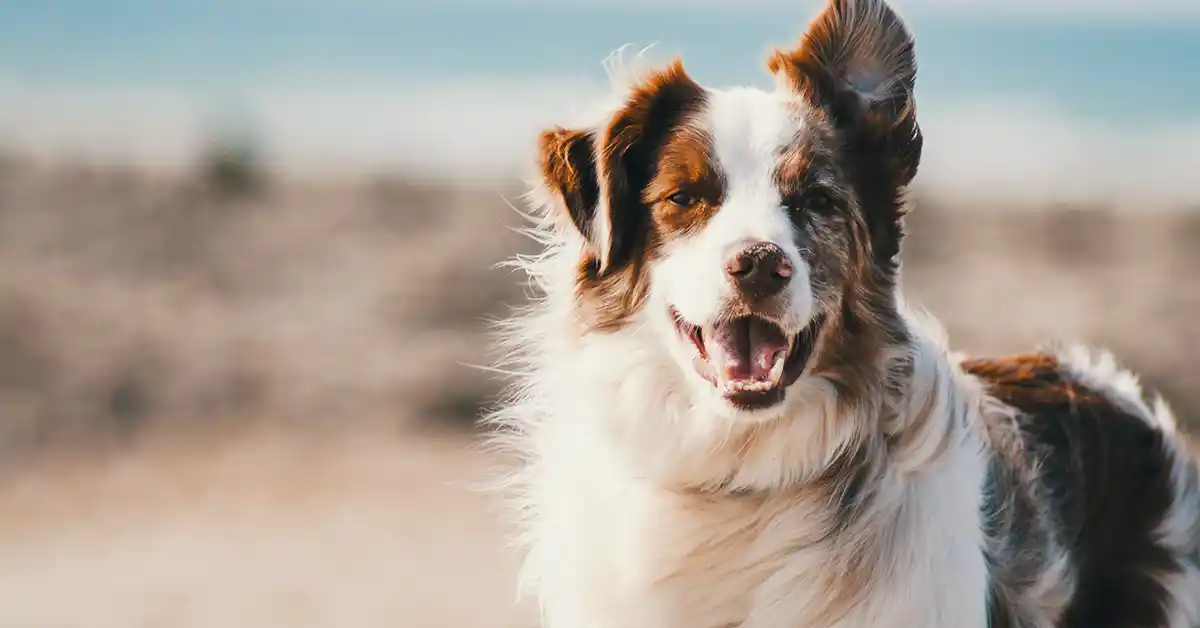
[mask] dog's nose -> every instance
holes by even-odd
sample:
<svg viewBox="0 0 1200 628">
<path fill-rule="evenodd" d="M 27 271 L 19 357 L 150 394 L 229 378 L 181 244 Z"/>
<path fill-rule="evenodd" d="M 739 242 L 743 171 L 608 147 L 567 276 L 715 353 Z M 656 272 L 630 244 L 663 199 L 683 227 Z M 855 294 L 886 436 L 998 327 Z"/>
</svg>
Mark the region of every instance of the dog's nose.
<svg viewBox="0 0 1200 628">
<path fill-rule="evenodd" d="M 738 290 L 750 299 L 759 300 L 774 296 L 783 290 L 793 273 L 793 268 L 784 251 L 777 245 L 766 242 L 757 242 L 744 247 L 733 253 L 726 262 L 725 269 Z"/>
</svg>

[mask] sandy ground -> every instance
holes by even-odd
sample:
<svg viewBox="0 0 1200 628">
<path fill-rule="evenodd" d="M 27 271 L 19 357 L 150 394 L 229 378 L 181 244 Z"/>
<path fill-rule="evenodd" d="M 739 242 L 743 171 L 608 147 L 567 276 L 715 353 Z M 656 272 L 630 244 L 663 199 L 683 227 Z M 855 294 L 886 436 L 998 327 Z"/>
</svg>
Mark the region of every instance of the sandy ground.
<svg viewBox="0 0 1200 628">
<path fill-rule="evenodd" d="M 0 627 L 6 628 L 274 628 L 338 627 L 497 628 L 527 626 L 531 613 L 513 603 L 514 557 L 504 549 L 496 515 L 473 487 L 486 476 L 487 466 L 464 439 L 338 437 L 321 442 L 275 435 L 199 447 L 149 446 L 108 461 L 59 461 L 33 466 L 0 486 Z"/>
</svg>

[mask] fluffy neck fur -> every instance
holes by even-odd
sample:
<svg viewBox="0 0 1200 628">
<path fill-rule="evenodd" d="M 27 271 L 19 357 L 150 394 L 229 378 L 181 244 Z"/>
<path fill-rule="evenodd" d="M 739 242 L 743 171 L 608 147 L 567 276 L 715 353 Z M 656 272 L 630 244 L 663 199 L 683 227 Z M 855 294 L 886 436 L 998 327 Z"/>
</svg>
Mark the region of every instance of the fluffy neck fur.
<svg viewBox="0 0 1200 628">
<path fill-rule="evenodd" d="M 721 626 L 719 617 L 749 627 L 796 617 L 797 607 L 812 625 L 861 625 L 855 620 L 838 623 L 848 612 L 895 619 L 896 613 L 878 607 L 903 596 L 872 593 L 875 603 L 862 604 L 866 594 L 905 572 L 964 578 L 957 554 L 940 570 L 929 565 L 939 535 L 975 528 L 984 469 L 979 415 L 986 399 L 974 379 L 962 375 L 937 329 L 905 313 L 908 343 L 880 355 L 874 385 L 847 403 L 827 380 L 806 376 L 796 383 L 779 418 L 758 423 L 737 423 L 695 401 L 678 365 L 672 362 L 649 325 L 635 323 L 610 335 L 580 336 L 573 304 L 572 275 L 581 243 L 569 230 L 554 228 L 532 231 L 546 247 L 543 255 L 517 260 L 543 297 L 507 323 L 502 335 L 517 381 L 508 400 L 492 418 L 499 429 L 498 444 L 522 460 L 505 487 L 514 499 L 525 552 L 524 584 L 538 593 L 549 625 L 593 626 L 596 613 L 621 618 L 611 599 L 587 614 L 579 590 L 604 591 L 610 582 L 590 582 L 581 572 L 604 573 L 599 557 L 582 557 L 578 527 L 592 525 L 600 535 L 632 518 L 613 517 L 612 508 L 646 509 L 637 516 L 655 523 L 660 538 L 639 541 L 666 547 L 645 557 L 648 564 L 619 572 L 640 574 L 635 583 L 620 583 L 626 600 L 641 600 L 628 616 L 661 619 L 661 625 Z M 748 549 L 775 524 L 783 555 L 769 556 L 724 575 L 719 591 L 754 590 L 760 598 L 776 586 L 794 610 L 789 614 L 778 605 L 752 608 L 693 582 L 675 597 L 664 593 L 654 604 L 642 598 L 690 571 L 718 574 L 720 547 Z M 981 547 L 980 537 L 948 543 L 952 551 Z M 695 608 L 697 623 L 677 623 L 682 608 Z M 628 549 L 597 540 L 599 556 Z M 984 615 L 973 599 L 961 613 L 965 619 Z M 688 538 L 686 523 L 703 524 Z M 946 593 L 955 588 L 949 583 L 934 588 Z M 899 614 L 920 623 L 929 617 Z M 942 525 L 930 523 L 934 517 L 950 518 Z M 750 579 L 742 589 L 728 582 Z"/>
</svg>

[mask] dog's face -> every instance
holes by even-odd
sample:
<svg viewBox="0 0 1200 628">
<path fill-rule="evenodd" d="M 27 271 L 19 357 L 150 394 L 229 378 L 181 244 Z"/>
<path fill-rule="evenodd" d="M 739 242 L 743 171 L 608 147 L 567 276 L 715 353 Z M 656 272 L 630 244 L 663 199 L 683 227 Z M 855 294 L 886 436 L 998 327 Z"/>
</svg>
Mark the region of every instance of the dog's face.
<svg viewBox="0 0 1200 628">
<path fill-rule="evenodd" d="M 733 412 L 761 415 L 785 401 L 789 387 L 805 374 L 821 368 L 853 378 L 851 361 L 868 360 L 878 335 L 896 327 L 893 294 L 901 234 L 901 192 L 916 172 L 921 144 L 912 97 L 915 75 L 912 40 L 899 18 L 880 0 L 834 0 L 814 21 L 796 51 L 775 53 L 768 64 L 778 83 L 776 91 L 707 89 L 692 81 L 678 61 L 636 83 L 613 118 L 593 128 L 548 130 L 540 138 L 542 175 L 572 225 L 584 238 L 576 282 L 577 309 L 589 333 L 607 333 L 633 326 L 657 332 L 695 394 Z"/>
</svg>

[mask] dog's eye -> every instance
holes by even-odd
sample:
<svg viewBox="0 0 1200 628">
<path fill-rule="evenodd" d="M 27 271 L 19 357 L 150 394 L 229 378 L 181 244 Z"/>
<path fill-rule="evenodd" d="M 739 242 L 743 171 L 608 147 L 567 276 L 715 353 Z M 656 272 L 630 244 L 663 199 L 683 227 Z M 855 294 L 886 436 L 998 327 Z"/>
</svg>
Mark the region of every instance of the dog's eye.
<svg viewBox="0 0 1200 628">
<path fill-rule="evenodd" d="M 818 213 L 824 213 L 832 211 L 836 206 L 837 202 L 833 196 L 828 190 L 820 189 L 814 189 L 805 194 L 802 201 L 801 206 L 806 210 Z"/>
<path fill-rule="evenodd" d="M 684 192 L 676 192 L 666 198 L 668 201 L 677 206 L 684 208 L 688 208 L 694 206 L 699 201 L 696 198 Z"/>
</svg>

